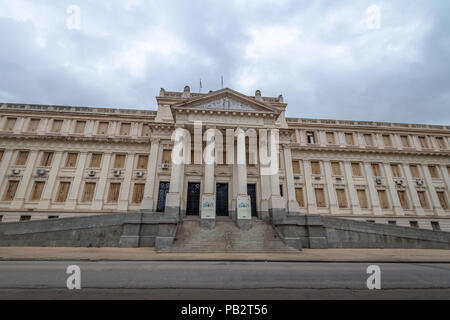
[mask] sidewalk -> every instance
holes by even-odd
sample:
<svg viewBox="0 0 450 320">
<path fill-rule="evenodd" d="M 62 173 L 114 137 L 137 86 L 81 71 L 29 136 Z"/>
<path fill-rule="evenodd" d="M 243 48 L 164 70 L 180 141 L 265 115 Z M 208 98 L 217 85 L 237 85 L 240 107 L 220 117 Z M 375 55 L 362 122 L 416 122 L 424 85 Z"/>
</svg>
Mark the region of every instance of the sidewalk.
<svg viewBox="0 0 450 320">
<path fill-rule="evenodd" d="M 450 263 L 450 250 L 414 249 L 304 249 L 298 252 L 290 253 L 169 253 L 158 253 L 152 248 L 105 248 L 63 247 L 0 247 L 0 261 L 17 260 L 36 260 L 49 261 L 56 260 L 110 261 L 275 261 L 298 262 L 437 262 Z"/>
</svg>

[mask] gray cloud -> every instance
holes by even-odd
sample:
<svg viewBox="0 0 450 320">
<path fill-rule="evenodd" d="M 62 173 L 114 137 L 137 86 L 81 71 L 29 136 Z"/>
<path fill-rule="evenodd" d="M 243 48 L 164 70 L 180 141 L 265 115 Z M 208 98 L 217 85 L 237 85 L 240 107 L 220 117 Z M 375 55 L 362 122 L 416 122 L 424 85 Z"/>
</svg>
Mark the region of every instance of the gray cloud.
<svg viewBox="0 0 450 320">
<path fill-rule="evenodd" d="M 199 1 L 154 1 L 126 0 L 104 1 L 55 1 L 0 0 L 0 102 L 10 102 L 156 109 L 155 97 L 161 87 L 171 90 L 181 90 L 188 83 L 193 91 L 198 91 L 201 77 L 204 91 L 220 89 L 220 76 L 224 76 L 226 86 L 250 95 L 258 88 L 265 95 L 276 96 L 282 92 L 288 105 L 287 116 L 303 117 L 448 124 L 450 120 L 450 35 L 450 3 L 446 1 L 360 1 L 356 2 L 267 0 L 253 1 L 234 0 L 225 2 Z M 81 30 L 70 30 L 66 25 L 68 7 L 73 3 L 81 8 Z M 375 4 L 380 11 L 380 28 L 370 28 L 366 9 Z"/>
</svg>

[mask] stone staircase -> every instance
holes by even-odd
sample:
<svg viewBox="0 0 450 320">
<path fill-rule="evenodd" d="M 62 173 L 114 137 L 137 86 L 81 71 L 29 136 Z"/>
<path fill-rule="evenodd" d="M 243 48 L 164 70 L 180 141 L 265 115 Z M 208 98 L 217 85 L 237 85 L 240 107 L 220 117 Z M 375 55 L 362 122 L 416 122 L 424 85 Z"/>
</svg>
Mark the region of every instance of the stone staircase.
<svg viewBox="0 0 450 320">
<path fill-rule="evenodd" d="M 256 252 L 260 253 L 264 252 L 291 253 L 298 252 L 296 249 L 286 246 L 276 234 L 272 226 L 257 218 L 252 218 L 252 228 L 248 230 L 239 229 L 233 221 L 228 217 L 216 217 L 215 228 L 210 230 L 200 228 L 200 219 L 197 217 L 187 217 L 179 225 L 173 245 L 169 248 L 162 250 L 162 252 L 188 252 L 193 253 L 236 252 Z"/>
</svg>

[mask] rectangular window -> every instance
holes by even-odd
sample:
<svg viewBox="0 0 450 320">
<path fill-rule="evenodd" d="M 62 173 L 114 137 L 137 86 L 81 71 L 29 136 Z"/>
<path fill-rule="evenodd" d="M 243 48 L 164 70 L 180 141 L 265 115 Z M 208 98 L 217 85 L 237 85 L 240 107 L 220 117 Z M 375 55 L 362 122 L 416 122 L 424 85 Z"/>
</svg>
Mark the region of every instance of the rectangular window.
<svg viewBox="0 0 450 320">
<path fill-rule="evenodd" d="M 357 194 L 359 202 L 361 208 L 368 208 L 368 203 L 366 193 L 367 192 L 363 189 L 359 189 L 358 191 L 357 189 Z"/>
<path fill-rule="evenodd" d="M 50 167 L 52 163 L 54 153 L 52 152 L 43 152 L 43 154 L 41 160 L 41 164 L 39 165 L 46 167 Z"/>
<path fill-rule="evenodd" d="M 386 192 L 385 190 L 377 190 L 378 195 L 380 203 L 380 205 L 382 209 L 387 209 L 389 208 L 389 204 Z"/>
<path fill-rule="evenodd" d="M 295 174 L 299 174 L 301 173 L 300 168 L 299 161 L 295 160 L 296 161 L 292 161 L 293 173 Z"/>
<path fill-rule="evenodd" d="M 125 155 L 123 154 L 116 154 L 115 156 L 114 167 L 115 169 L 119 169 L 124 168 L 125 162 Z"/>
<path fill-rule="evenodd" d="M 30 201 L 39 201 L 41 198 L 42 193 L 44 188 L 45 182 L 41 181 L 36 181 L 34 184 L 31 194 L 30 199 Z"/>
<path fill-rule="evenodd" d="M 375 220 L 365 220 L 369 223 L 375 223 Z"/>
<path fill-rule="evenodd" d="M 144 195 L 144 192 L 145 184 L 136 183 L 134 186 L 133 192 L 132 203 L 136 203 L 137 204 L 141 203 Z"/>
<path fill-rule="evenodd" d="M 65 202 L 67 198 L 70 186 L 70 182 L 60 182 L 59 187 L 55 201 L 56 202 Z"/>
<path fill-rule="evenodd" d="M 142 128 L 142 136 L 147 137 L 149 137 L 151 133 L 150 126 L 148 124 L 144 124 Z"/>
<path fill-rule="evenodd" d="M 88 167 L 93 168 L 100 168 L 102 158 L 102 154 L 98 153 L 93 153 L 91 156 L 90 166 Z"/>
<path fill-rule="evenodd" d="M 107 202 L 110 203 L 117 203 L 118 201 L 120 190 L 120 183 L 111 183 L 110 185 Z"/>
<path fill-rule="evenodd" d="M 29 152 L 27 151 L 19 151 L 18 156 L 16 160 L 16 165 L 19 166 L 25 166 L 28 158 Z"/>
<path fill-rule="evenodd" d="M 59 133 L 61 130 L 63 122 L 63 120 L 53 120 L 51 131 L 51 132 L 55 133 Z"/>
<path fill-rule="evenodd" d="M 434 165 L 429 165 L 428 167 L 431 177 L 435 179 L 440 177 L 439 176 L 439 175 L 437 167 Z"/>
<path fill-rule="evenodd" d="M 337 198 L 338 202 L 339 208 L 347 208 L 348 206 L 345 191 L 344 189 L 336 189 Z"/>
<path fill-rule="evenodd" d="M 371 146 L 373 145 L 372 136 L 371 134 L 364 134 L 364 138 L 366 146 Z"/>
<path fill-rule="evenodd" d="M 381 175 L 380 165 L 377 163 L 372 163 L 371 166 L 372 168 L 372 172 L 374 176 L 378 177 L 382 176 Z"/>
<path fill-rule="evenodd" d="M 49 214 L 48 219 L 57 219 L 60 217 L 56 215 L 50 215 Z"/>
<path fill-rule="evenodd" d="M 406 195 L 406 192 L 402 190 L 398 190 L 397 192 L 400 203 L 402 208 L 405 209 L 409 209 L 409 206 Z"/>
<path fill-rule="evenodd" d="M 2 222 L 3 216 L 4 215 L 0 215 L 0 222 Z"/>
<path fill-rule="evenodd" d="M 410 145 L 409 141 L 408 136 L 401 135 L 403 136 L 400 136 L 403 147 L 408 148 L 410 147 Z"/>
<path fill-rule="evenodd" d="M 338 162 L 331 162 L 332 172 L 333 175 L 342 175 L 340 163 Z"/>
<path fill-rule="evenodd" d="M 382 135 L 383 141 L 385 147 L 391 147 L 392 145 L 391 136 L 389 135 Z"/>
<path fill-rule="evenodd" d="M 137 169 L 147 169 L 148 163 L 148 155 L 139 155 L 138 158 Z"/>
<path fill-rule="evenodd" d="M 303 188 L 302 188 L 296 187 L 298 188 L 295 188 L 296 195 L 296 199 L 300 207 L 304 207 L 305 205 L 304 203 Z"/>
<path fill-rule="evenodd" d="M 345 140 L 347 145 L 354 145 L 354 143 L 353 134 L 351 133 L 345 133 Z"/>
<path fill-rule="evenodd" d="M 425 191 L 417 191 L 418 196 L 420 203 L 422 207 L 422 208 L 427 209 L 429 209 L 429 205 L 427 200 L 426 198 Z"/>
<path fill-rule="evenodd" d="M 77 153 L 73 153 L 71 152 L 67 154 L 67 156 L 65 166 L 67 168 L 75 168 L 76 166 L 77 159 L 78 155 Z"/>
<path fill-rule="evenodd" d="M 171 150 L 163 150 L 162 161 L 163 164 L 170 164 L 171 162 Z M 194 160 L 190 161 L 193 162 L 193 161 Z"/>
<path fill-rule="evenodd" d="M 442 191 L 437 191 L 437 195 L 442 208 L 445 210 L 448 210 L 448 205 L 445 195 L 446 194 Z"/>
<path fill-rule="evenodd" d="M 92 202 L 94 195 L 96 184 L 95 182 L 86 182 L 85 185 L 83 194 L 82 198 L 82 202 Z"/>
<path fill-rule="evenodd" d="M 14 127 L 16 123 L 17 118 L 9 118 L 8 116 L 4 129 L 6 131 L 13 131 L 14 129 Z"/>
<path fill-rule="evenodd" d="M 29 221 L 31 220 L 31 216 L 29 215 L 21 215 L 19 221 L 22 222 Z"/>
<path fill-rule="evenodd" d="M 326 205 L 325 199 L 324 190 L 320 188 L 315 188 L 315 195 L 317 207 L 325 207 Z"/>
<path fill-rule="evenodd" d="M 419 141 L 422 148 L 428 148 L 428 144 L 425 136 L 419 136 L 418 139 L 419 137 Z"/>
<path fill-rule="evenodd" d="M 85 130 L 86 122 L 87 121 L 82 121 L 78 120 L 76 121 L 75 132 L 77 134 L 83 134 Z"/>
<path fill-rule="evenodd" d="M 355 176 L 362 176 L 361 172 L 361 168 L 360 163 L 353 163 L 351 164 L 352 170 L 352 175 Z"/>
<path fill-rule="evenodd" d="M 311 166 L 312 174 L 315 174 L 320 175 L 321 172 L 320 167 L 320 162 L 316 161 L 311 161 Z"/>
<path fill-rule="evenodd" d="M 8 181 L 8 185 L 7 187 L 4 195 L 3 198 L 4 201 L 11 201 L 14 199 L 17 189 L 19 182 L 20 181 Z"/>
<path fill-rule="evenodd" d="M 413 178 L 420 178 L 420 177 L 419 171 L 417 165 L 413 164 L 411 164 L 410 167 L 411 174 Z"/>
<path fill-rule="evenodd" d="M 284 196 L 283 193 L 283 186 L 281 183 L 279 186 L 280 192 L 280 196 L 283 197 Z"/>
<path fill-rule="evenodd" d="M 109 122 L 99 122 L 97 133 L 98 134 L 102 135 L 106 135 L 108 130 L 109 124 Z"/>
<path fill-rule="evenodd" d="M 391 169 L 393 177 L 397 178 L 400 177 L 401 177 L 399 165 L 397 164 L 391 164 Z"/>
<path fill-rule="evenodd" d="M 309 144 L 315 144 L 316 139 L 315 138 L 315 133 L 313 132 L 306 132 L 307 142 Z"/>
<path fill-rule="evenodd" d="M 445 143 L 443 139 L 443 137 L 436 137 L 436 141 L 439 147 L 439 149 L 443 150 L 447 149 L 445 147 Z"/>
<path fill-rule="evenodd" d="M 439 231 L 441 230 L 440 226 L 438 221 L 431 221 L 432 230 Z"/>
<path fill-rule="evenodd" d="M 335 143 L 335 137 L 334 132 L 326 132 L 327 144 L 332 145 L 336 144 Z"/>
<path fill-rule="evenodd" d="M 410 221 L 410 227 L 414 228 L 418 228 L 418 222 L 416 221 Z"/>
<path fill-rule="evenodd" d="M 390 220 L 389 219 L 388 224 L 395 225 L 396 225 L 396 221 L 394 220 Z"/>
<path fill-rule="evenodd" d="M 37 132 L 40 121 L 40 119 L 31 119 L 29 123 L 27 131 L 30 132 Z"/>
<path fill-rule="evenodd" d="M 121 123 L 120 130 L 120 135 L 125 136 L 126 136 L 130 135 L 131 123 Z"/>
</svg>

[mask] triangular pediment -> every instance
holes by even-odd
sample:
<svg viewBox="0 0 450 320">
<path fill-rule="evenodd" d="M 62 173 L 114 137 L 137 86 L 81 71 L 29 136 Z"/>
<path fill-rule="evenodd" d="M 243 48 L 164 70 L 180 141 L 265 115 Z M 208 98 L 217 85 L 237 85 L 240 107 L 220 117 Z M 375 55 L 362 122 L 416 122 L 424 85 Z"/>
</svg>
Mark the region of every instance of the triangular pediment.
<svg viewBox="0 0 450 320">
<path fill-rule="evenodd" d="M 178 109 L 210 110 L 219 111 L 229 111 L 252 112 L 279 113 L 279 111 L 260 102 L 234 91 L 230 89 L 222 89 L 198 98 L 188 100 L 173 106 L 173 108 Z"/>
</svg>

